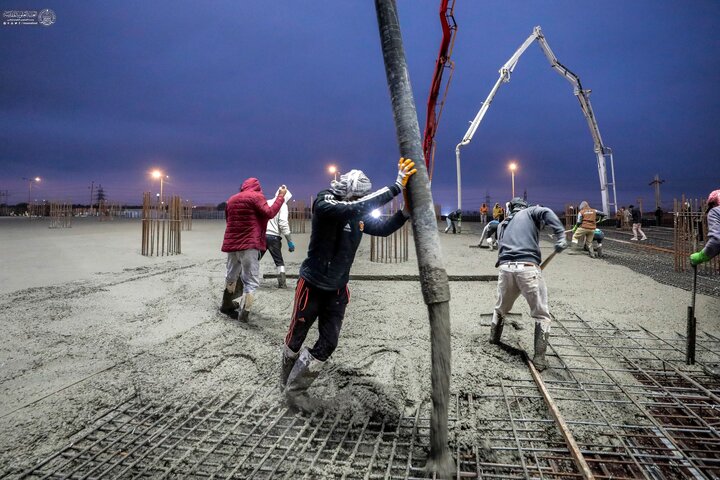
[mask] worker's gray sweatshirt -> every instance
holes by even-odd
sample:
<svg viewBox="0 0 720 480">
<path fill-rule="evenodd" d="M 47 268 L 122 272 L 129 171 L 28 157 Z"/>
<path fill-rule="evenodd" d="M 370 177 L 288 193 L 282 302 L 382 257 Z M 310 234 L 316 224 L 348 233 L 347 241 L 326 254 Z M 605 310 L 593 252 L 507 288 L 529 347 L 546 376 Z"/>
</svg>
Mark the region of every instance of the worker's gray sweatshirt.
<svg viewBox="0 0 720 480">
<path fill-rule="evenodd" d="M 708 213 L 707 218 L 708 228 L 707 241 L 703 250 L 711 259 L 720 253 L 720 205 L 711 209 Z"/>
<path fill-rule="evenodd" d="M 501 223 L 498 229 L 499 252 L 496 267 L 502 264 L 510 262 L 525 262 L 540 265 L 541 261 L 541 254 L 539 246 L 539 232 L 547 225 L 552 228 L 556 241 L 564 236 L 564 227 L 554 212 L 548 208 L 537 206 L 533 206 L 519 211 Z"/>
</svg>

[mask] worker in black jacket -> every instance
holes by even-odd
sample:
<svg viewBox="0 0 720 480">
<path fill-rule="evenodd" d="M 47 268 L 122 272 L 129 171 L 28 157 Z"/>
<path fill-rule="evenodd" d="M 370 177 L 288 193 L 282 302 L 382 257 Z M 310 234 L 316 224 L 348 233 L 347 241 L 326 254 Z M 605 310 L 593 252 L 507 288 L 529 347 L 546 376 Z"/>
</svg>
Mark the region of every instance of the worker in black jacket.
<svg viewBox="0 0 720 480">
<path fill-rule="evenodd" d="M 339 181 L 332 181 L 330 188 L 319 192 L 313 206 L 312 228 L 308 254 L 300 269 L 292 315 L 282 354 L 281 375 L 281 385 L 290 404 L 303 410 L 311 409 L 306 392 L 319 373 L 324 363 L 333 353 L 337 345 L 346 307 L 350 296 L 347 284 L 351 267 L 363 233 L 378 236 L 387 236 L 401 228 L 409 217 L 408 206 L 384 220 L 371 216 L 372 210 L 382 206 L 404 191 L 408 180 L 416 171 L 413 160 L 401 158 L 398 167 L 398 175 L 395 183 L 371 193 L 372 184 L 362 171 L 354 170 L 342 175 Z M 320 337 L 312 348 L 301 348 L 308 332 L 317 318 Z"/>
</svg>

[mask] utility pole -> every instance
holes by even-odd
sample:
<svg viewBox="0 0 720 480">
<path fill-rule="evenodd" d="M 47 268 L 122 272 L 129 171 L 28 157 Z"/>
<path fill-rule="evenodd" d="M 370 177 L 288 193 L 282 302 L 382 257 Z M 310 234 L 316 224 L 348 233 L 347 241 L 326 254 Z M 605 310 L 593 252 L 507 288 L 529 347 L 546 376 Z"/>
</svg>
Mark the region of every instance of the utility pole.
<svg viewBox="0 0 720 480">
<path fill-rule="evenodd" d="M 436 471 L 439 477 L 449 477 L 455 472 L 454 462 L 448 448 L 448 409 L 450 398 L 449 386 L 451 373 L 450 313 L 449 305 L 450 293 L 447 273 L 443 265 L 437 224 L 427 168 L 424 160 L 416 109 L 409 78 L 395 0 L 375 0 L 382 51 L 392 105 L 397 138 L 401 156 L 415 160 L 417 173 L 410 178 L 407 189 L 411 211 L 412 223 L 423 297 L 428 309 L 430 328 L 432 401 L 433 405 L 430 426 L 430 451 L 426 468 L 428 472 Z"/>
<path fill-rule="evenodd" d="M 92 214 L 93 203 L 94 195 L 94 181 L 92 181 L 91 184 L 90 191 L 91 189 L 90 196 L 90 201 L 89 210 L 89 214 Z"/>
<path fill-rule="evenodd" d="M 490 198 L 489 191 L 486 190 L 485 201 L 484 203 L 487 205 L 489 205 L 490 201 Z"/>
<path fill-rule="evenodd" d="M 649 183 L 650 186 L 654 186 L 655 190 L 655 207 L 656 209 L 661 206 L 660 188 L 660 184 L 665 183 L 665 180 L 660 180 L 659 176 L 660 175 L 656 174 L 653 181 Z"/>
</svg>

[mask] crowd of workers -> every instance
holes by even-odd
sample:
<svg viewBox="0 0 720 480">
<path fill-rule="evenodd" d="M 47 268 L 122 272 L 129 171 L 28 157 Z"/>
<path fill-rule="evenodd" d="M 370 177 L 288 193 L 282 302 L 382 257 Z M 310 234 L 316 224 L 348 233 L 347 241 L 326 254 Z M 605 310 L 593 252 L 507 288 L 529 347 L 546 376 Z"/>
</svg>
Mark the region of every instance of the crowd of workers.
<svg viewBox="0 0 720 480">
<path fill-rule="evenodd" d="M 280 383 L 289 404 L 303 410 L 312 409 L 307 391 L 337 347 L 345 311 L 350 299 L 348 285 L 349 273 L 363 234 L 387 236 L 401 228 L 410 217 L 406 194 L 407 181 L 416 171 L 413 160 L 400 158 L 396 182 L 373 191 L 369 178 L 360 170 L 351 170 L 330 183 L 330 187 L 319 192 L 312 206 L 312 227 L 307 255 L 300 268 L 293 308 L 281 354 Z M 539 372 L 547 368 L 546 354 L 551 322 L 546 284 L 543 277 L 539 239 L 541 230 L 550 227 L 556 254 L 569 247 L 565 235 L 572 231 L 572 244 L 578 249 L 586 249 L 591 257 L 602 256 L 603 232 L 597 227 L 606 214 L 593 208 L 585 200 L 579 205 L 575 226 L 567 232 L 556 214 L 550 208 L 529 205 L 524 199 L 515 197 L 503 207 L 496 202 L 492 210 L 492 220 L 488 221 L 489 207 L 483 203 L 480 209 L 481 219 L 485 224 L 479 246 L 499 250 L 496 265 L 499 269 L 496 302 L 491 323 L 490 344 L 500 343 L 505 318 L 521 294 L 527 302 L 535 323 L 533 364 Z M 287 288 L 281 242 L 284 236 L 291 253 L 295 248 L 288 222 L 287 202 L 292 196 L 285 185 L 280 186 L 272 199 L 266 201 L 257 178 L 247 178 L 238 193 L 228 199 L 226 210 L 226 228 L 222 248 L 227 254 L 226 282 L 220 311 L 244 322 L 249 321 L 260 282 L 259 261 L 268 249 L 277 269 L 278 288 Z M 720 253 L 720 189 L 708 196 L 708 233 L 705 247 L 689 257 L 693 266 L 708 261 Z M 632 223 L 633 240 L 647 240 L 641 226 L 641 210 L 631 205 L 618 211 L 618 223 Z M 371 212 L 402 193 L 405 198 L 403 209 L 386 219 L 372 217 Z M 303 346 L 309 331 L 317 320 L 319 337 L 311 349 Z M 446 233 L 452 228 L 454 234 L 462 211 L 457 210 L 448 215 Z"/>
</svg>

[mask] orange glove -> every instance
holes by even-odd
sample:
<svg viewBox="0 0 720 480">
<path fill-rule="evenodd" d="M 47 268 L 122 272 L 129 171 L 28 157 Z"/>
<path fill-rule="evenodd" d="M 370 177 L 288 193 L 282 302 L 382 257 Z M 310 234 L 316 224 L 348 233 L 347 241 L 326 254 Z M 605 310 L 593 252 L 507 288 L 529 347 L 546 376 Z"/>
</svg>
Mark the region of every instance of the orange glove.
<svg viewBox="0 0 720 480">
<path fill-rule="evenodd" d="M 407 185 L 408 179 L 418 171 L 414 168 L 415 164 L 411 159 L 406 159 L 401 157 L 398 164 L 398 174 L 396 182 L 400 187 L 404 189 Z"/>
</svg>

